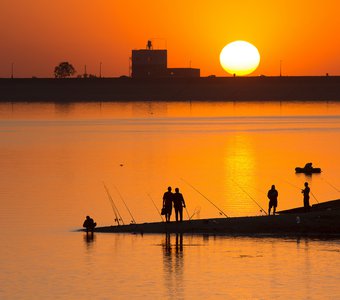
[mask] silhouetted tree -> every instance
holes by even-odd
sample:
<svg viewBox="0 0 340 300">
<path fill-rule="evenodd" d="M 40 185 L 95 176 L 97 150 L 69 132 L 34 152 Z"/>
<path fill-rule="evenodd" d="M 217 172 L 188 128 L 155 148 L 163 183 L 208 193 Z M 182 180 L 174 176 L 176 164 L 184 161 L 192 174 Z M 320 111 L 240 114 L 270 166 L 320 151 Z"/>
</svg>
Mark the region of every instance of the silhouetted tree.
<svg viewBox="0 0 340 300">
<path fill-rule="evenodd" d="M 75 74 L 76 72 L 76 71 L 72 64 L 71 64 L 67 62 L 62 62 L 57 66 L 55 67 L 54 72 L 55 78 L 63 78 L 71 76 Z"/>
</svg>

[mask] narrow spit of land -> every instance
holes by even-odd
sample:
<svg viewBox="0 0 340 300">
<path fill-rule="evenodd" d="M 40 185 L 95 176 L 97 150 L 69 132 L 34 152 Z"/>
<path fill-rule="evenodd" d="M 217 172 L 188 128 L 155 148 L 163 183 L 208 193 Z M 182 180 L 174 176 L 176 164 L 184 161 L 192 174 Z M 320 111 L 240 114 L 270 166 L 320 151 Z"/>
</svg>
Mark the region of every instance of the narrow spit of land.
<svg viewBox="0 0 340 300">
<path fill-rule="evenodd" d="M 314 204 L 309 212 L 305 212 L 304 207 L 295 208 L 290 210 L 282 211 L 279 215 L 271 216 L 231 217 L 233 218 L 220 218 L 196 220 L 189 220 L 181 222 L 172 222 L 168 223 L 162 222 L 109 226 L 95 228 L 95 232 L 112 233 L 177 233 L 200 234 L 214 234 L 233 235 L 237 236 L 242 235 L 261 235 L 284 236 L 303 236 L 326 237 L 340 237 L 340 199 Z"/>
<path fill-rule="evenodd" d="M 161 78 L 147 79 L 119 78 L 76 78 L 60 79 L 46 78 L 0 79 L 0 102 L 48 102 L 131 101 L 293 101 L 340 101 L 340 76 L 315 76 L 295 77 L 282 77 L 219 77 L 211 78 L 207 77 L 195 78 Z"/>
<path fill-rule="evenodd" d="M 163 222 L 147 223 L 100 227 L 96 228 L 94 232 L 109 233 L 176 233 L 199 234 L 213 234 L 238 236 L 247 235 L 261 235 L 284 236 L 311 236 L 328 237 L 335 236 L 340 237 L 340 217 L 339 212 L 328 212 L 330 213 L 294 214 L 290 215 L 247 217 L 227 218 L 207 219 L 165 223 Z"/>
</svg>

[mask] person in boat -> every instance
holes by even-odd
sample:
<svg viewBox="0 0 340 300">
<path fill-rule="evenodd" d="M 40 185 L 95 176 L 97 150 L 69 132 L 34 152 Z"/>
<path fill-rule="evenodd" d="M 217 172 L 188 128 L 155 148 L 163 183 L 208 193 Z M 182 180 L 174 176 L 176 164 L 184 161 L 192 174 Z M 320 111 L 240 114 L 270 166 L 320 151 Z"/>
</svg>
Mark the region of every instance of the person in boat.
<svg viewBox="0 0 340 300">
<path fill-rule="evenodd" d="M 310 162 L 308 163 L 306 163 L 304 167 L 305 171 L 308 172 L 312 172 L 313 168 L 312 163 Z"/>
<path fill-rule="evenodd" d="M 94 229 L 95 228 L 97 224 L 94 221 L 90 216 L 86 216 L 86 218 L 83 224 L 83 227 L 86 228 L 86 232 L 88 233 L 89 232 L 93 233 Z"/>
<path fill-rule="evenodd" d="M 278 192 L 275 188 L 275 185 L 272 185 L 270 190 L 268 191 L 267 196 L 269 199 L 269 204 L 268 215 L 270 215 L 271 209 L 272 207 L 273 209 L 273 214 L 274 216 L 276 212 L 276 208 L 278 203 L 277 199 L 278 197 Z"/>
<path fill-rule="evenodd" d="M 304 206 L 305 212 L 308 212 L 310 209 L 309 199 L 310 199 L 309 195 L 310 191 L 310 187 L 308 186 L 308 182 L 305 182 L 304 184 L 305 188 L 304 189 L 303 188 L 301 192 L 303 195 Z"/>
<path fill-rule="evenodd" d="M 165 214 L 166 222 L 170 222 L 170 220 L 172 212 L 173 196 L 172 189 L 169 185 L 168 190 L 168 191 L 164 193 L 163 198 L 163 208 L 165 212 Z"/>
<path fill-rule="evenodd" d="M 175 194 L 174 192 L 173 197 L 174 208 L 175 210 L 176 221 L 177 223 L 179 218 L 182 223 L 183 220 L 183 206 L 184 208 L 186 207 L 185 202 L 183 196 L 179 191 L 179 188 L 175 188 Z"/>
</svg>

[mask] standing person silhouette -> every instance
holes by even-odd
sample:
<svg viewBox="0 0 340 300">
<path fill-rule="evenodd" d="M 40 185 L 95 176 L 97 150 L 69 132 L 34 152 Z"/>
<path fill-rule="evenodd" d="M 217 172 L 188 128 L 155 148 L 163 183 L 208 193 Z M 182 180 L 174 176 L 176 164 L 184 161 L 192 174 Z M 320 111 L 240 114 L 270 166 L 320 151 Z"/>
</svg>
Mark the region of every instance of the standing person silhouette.
<svg viewBox="0 0 340 300">
<path fill-rule="evenodd" d="M 179 192 L 179 188 L 176 188 L 175 190 L 175 194 L 173 194 L 173 198 L 174 206 L 175 210 L 176 222 L 178 222 L 178 215 L 180 218 L 181 223 L 183 219 L 183 207 L 186 207 L 184 199 L 182 194 L 180 193 Z"/>
<path fill-rule="evenodd" d="M 310 210 L 310 206 L 309 202 L 310 196 L 309 198 L 310 189 L 308 185 L 308 182 L 305 182 L 304 185 L 305 187 L 306 188 L 302 189 L 301 193 L 303 193 L 304 208 L 305 212 L 308 212 Z"/>
<path fill-rule="evenodd" d="M 275 185 L 272 185 L 271 189 L 268 191 L 267 196 L 269 199 L 269 204 L 268 215 L 270 215 L 271 209 L 273 206 L 273 215 L 275 215 L 276 211 L 277 204 L 278 204 L 277 200 L 278 196 L 278 192 L 275 188 Z"/>
<path fill-rule="evenodd" d="M 166 222 L 170 222 L 170 218 L 172 213 L 173 193 L 171 191 L 172 189 L 169 185 L 168 190 L 168 191 L 164 193 L 163 198 L 163 207 L 165 211 Z"/>
</svg>

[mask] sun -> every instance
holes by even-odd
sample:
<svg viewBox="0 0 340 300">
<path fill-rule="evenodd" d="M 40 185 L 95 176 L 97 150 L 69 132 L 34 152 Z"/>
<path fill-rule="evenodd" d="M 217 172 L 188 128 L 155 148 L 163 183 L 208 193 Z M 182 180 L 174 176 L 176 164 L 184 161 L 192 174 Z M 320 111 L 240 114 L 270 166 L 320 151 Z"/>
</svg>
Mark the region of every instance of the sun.
<svg viewBox="0 0 340 300">
<path fill-rule="evenodd" d="M 242 76 L 247 75 L 251 73 L 256 70 L 260 62 L 260 55 L 258 50 L 255 46 L 248 42 L 239 40 L 230 43 L 225 46 L 222 50 L 220 54 L 220 61 L 221 65 L 225 71 L 231 74 L 238 76 Z"/>
</svg>

